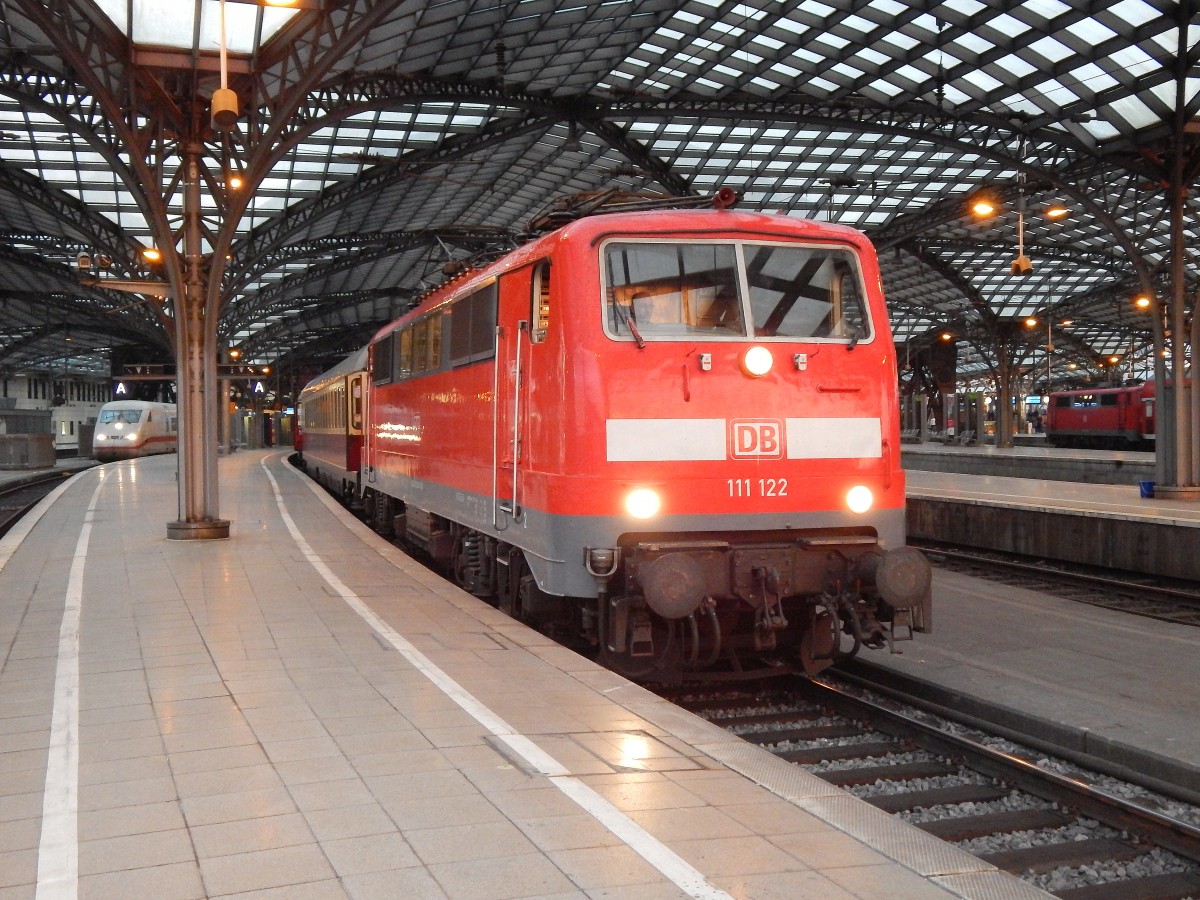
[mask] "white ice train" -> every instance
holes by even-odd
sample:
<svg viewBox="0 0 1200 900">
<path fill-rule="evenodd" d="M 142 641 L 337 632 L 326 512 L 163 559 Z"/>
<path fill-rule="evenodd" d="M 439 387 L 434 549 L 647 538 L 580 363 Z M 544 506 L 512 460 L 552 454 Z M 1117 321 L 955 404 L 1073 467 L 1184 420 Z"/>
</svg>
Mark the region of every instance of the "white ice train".
<svg viewBox="0 0 1200 900">
<path fill-rule="evenodd" d="M 178 448 L 178 422 L 176 406 L 172 404 L 132 400 L 107 402 L 99 411 L 93 438 L 93 458 L 102 462 L 175 452 Z"/>
</svg>

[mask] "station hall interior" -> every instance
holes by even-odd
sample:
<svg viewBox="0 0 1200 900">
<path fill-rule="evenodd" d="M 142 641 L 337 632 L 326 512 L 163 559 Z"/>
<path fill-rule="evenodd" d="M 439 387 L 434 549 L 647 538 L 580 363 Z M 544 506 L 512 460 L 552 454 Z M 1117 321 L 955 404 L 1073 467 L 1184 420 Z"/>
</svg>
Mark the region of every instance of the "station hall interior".
<svg viewBox="0 0 1200 900">
<path fill-rule="evenodd" d="M 283 412 L 307 380 L 353 352 L 455 267 L 515 247 L 540 225 L 609 196 L 653 202 L 737 191 L 738 208 L 840 223 L 865 231 L 878 249 L 906 403 L 925 396 L 937 432 L 947 432 L 945 397 L 983 397 L 994 441 L 1028 430 L 1049 389 L 1186 380 L 1197 336 L 1194 184 L 1200 162 L 1196 11 L 1191 0 L 1074 4 L 1052 0 L 721 2 L 702 0 L 447 2 L 313 0 L 0 0 L 0 232 L 0 364 L 21 407 L 37 393 L 64 406 L 139 366 L 176 367 L 178 384 L 139 385 L 139 390 L 177 391 L 184 442 L 180 521 L 221 521 L 213 458 L 229 431 L 216 379 L 238 365 L 255 376 L 233 382 L 237 406 Z M 1159 395 L 1158 483 L 1200 485 L 1200 414 L 1196 397 Z"/>
<path fill-rule="evenodd" d="M 1173 618 L 1088 602 L 1020 575 L 992 580 L 947 564 L 946 540 L 1067 568 L 1117 566 L 1147 595 L 1161 578 L 1194 584 L 1200 542 L 1200 398 L 1193 369 L 1200 340 L 1200 0 L 0 0 L 0 493 L 26 477 L 5 459 L 33 431 L 60 480 L 0 542 L 0 898 L 426 898 L 1035 900 L 1089 887 L 1108 900 L 1143 875 L 1176 898 L 1200 896 L 1200 672 L 1194 606 Z M 833 247 L 826 270 L 856 251 L 873 331 L 811 334 L 814 360 L 776 333 L 786 403 L 811 404 L 781 421 L 739 419 L 754 372 L 728 365 L 718 403 L 697 415 L 708 353 L 688 359 L 670 402 L 644 416 L 631 390 L 600 412 L 573 467 L 520 481 L 522 388 L 534 366 L 502 355 L 495 288 L 489 349 L 426 375 L 454 375 L 478 428 L 469 478 L 420 481 L 401 452 L 385 457 L 346 420 L 294 453 L 298 405 L 365 393 L 402 408 L 405 377 L 374 379 L 372 338 L 399 360 L 409 313 L 432 296 L 446 319 L 477 295 L 437 289 L 594 212 L 680 210 L 770 214 L 717 230 L 736 253 L 743 311 L 753 313 L 745 245 Z M 733 694 L 750 673 L 811 683 L 868 665 L 882 671 L 881 695 L 923 684 L 930 705 L 1001 723 L 993 738 L 1028 742 L 1032 770 L 1075 762 L 1133 785 L 1159 824 L 1183 807 L 1190 855 L 1157 869 L 1169 844 L 1084 819 L 1078 841 L 1114 855 L 1044 870 L 974 848 L 924 816 L 939 802 L 882 796 L 826 777 L 861 734 L 821 758 L 803 731 L 847 728 L 756 686 L 744 709 L 692 691 L 699 673 Z M 1052 398 L 1066 393 L 1155 418 L 1132 451 L 1048 447 Z M 687 351 L 684 340 L 615 334 L 620 304 L 598 277 L 591 339 L 641 362 Z M 110 427 L 164 442 L 142 459 L 96 452 L 113 398 L 139 408 Z M 620 468 L 650 471 L 678 503 L 661 519 L 616 504 L 638 493 Z M 1004 780 L 985 768 L 916 791 L 990 797 Z M 468 431 L 431 388 L 414 419 L 442 436 Z M 751 313 L 715 352 L 735 361 L 763 334 Z M 522 311 L 550 280 L 540 260 L 522 270 Z M 510 374 L 510 458 L 502 458 L 502 373 Z M 1015 820 L 1006 786 L 974 813 Z M 629 364 L 603 371 L 625 387 L 653 381 Z M 1035 798 L 1035 813 L 1056 821 L 1076 802 Z M 575 423 L 587 404 L 563 389 L 554 408 Z M 668 243 L 624 218 L 631 247 Z M 894 763 L 890 746 L 850 763 L 870 771 Z M 760 712 L 792 738 L 751 735 Z M 422 461 L 463 463 L 431 438 Z M 539 421 L 538 439 L 550 445 L 572 429 Z M 397 415 L 384 436 L 399 445 L 414 433 Z M 735 433 L 759 442 L 739 458 Z"/>
</svg>

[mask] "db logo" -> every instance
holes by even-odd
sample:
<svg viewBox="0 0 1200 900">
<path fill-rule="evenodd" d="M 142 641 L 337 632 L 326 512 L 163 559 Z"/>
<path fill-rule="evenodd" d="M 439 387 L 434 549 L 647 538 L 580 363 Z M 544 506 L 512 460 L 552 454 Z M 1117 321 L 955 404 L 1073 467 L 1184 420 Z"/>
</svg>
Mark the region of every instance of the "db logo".
<svg viewBox="0 0 1200 900">
<path fill-rule="evenodd" d="M 735 459 L 782 459 L 784 455 L 784 429 L 781 421 L 768 419 L 743 420 L 731 420 L 729 436 L 731 457 Z"/>
</svg>

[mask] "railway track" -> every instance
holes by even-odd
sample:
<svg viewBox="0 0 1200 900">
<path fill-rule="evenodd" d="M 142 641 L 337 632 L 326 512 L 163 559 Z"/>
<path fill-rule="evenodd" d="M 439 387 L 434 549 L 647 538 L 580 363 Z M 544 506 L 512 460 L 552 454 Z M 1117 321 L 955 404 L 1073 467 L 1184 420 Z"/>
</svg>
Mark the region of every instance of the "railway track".
<svg viewBox="0 0 1200 900">
<path fill-rule="evenodd" d="M 7 533 L 15 524 L 47 494 L 56 488 L 64 479 L 73 475 L 75 471 L 54 471 L 36 477 L 36 480 L 0 486 L 0 537 Z"/>
<path fill-rule="evenodd" d="M 1200 810 L 1137 789 L 1130 800 L 1103 778 L 1092 779 L 1069 764 L 1057 765 L 1045 757 L 839 681 L 834 677 L 714 688 L 674 689 L 663 696 L 827 781 L 1059 897 L 1075 900 L 1130 900 L 1152 898 L 1200 898 Z"/>
<path fill-rule="evenodd" d="M 934 542 L 911 542 L 925 553 L 935 567 L 1120 611 L 1185 625 L 1200 626 L 1200 584 L 1162 579 L 1116 570 L 1102 570 L 1056 561 L 1023 557 Z"/>
</svg>

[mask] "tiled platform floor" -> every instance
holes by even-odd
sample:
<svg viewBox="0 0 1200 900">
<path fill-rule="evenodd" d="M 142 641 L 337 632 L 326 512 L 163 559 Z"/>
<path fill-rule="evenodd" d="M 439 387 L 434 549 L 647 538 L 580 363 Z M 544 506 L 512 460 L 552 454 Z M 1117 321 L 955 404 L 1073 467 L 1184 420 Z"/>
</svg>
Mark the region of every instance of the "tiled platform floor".
<svg viewBox="0 0 1200 900">
<path fill-rule="evenodd" d="M 167 542 L 165 525 L 178 514 L 173 456 L 92 468 L 67 482 L 27 535 L 15 531 L 0 547 L 0 897 L 287 897 L 421 898 L 600 897 L 890 898 L 1042 896 L 1026 886 L 757 750 L 552 643 L 433 576 L 350 518 L 274 453 L 238 453 L 220 460 L 221 515 L 234 523 L 229 541 Z"/>
</svg>

